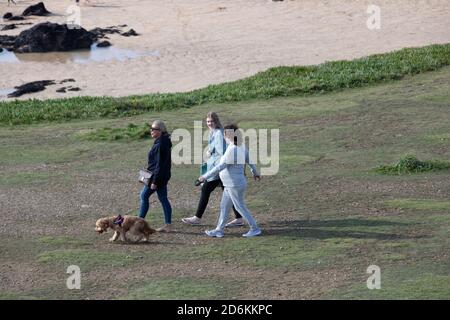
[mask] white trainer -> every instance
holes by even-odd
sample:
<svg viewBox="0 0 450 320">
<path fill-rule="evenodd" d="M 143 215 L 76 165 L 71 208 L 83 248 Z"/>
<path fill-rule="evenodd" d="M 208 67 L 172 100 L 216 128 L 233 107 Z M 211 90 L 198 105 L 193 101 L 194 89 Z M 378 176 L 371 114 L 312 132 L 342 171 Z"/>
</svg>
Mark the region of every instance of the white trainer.
<svg viewBox="0 0 450 320">
<path fill-rule="evenodd" d="M 211 237 L 223 238 L 222 237 L 224 236 L 224 232 L 219 230 L 213 229 L 215 230 L 209 230 L 205 231 L 205 234 Z"/>
<path fill-rule="evenodd" d="M 201 221 L 201 218 L 199 218 L 196 216 L 191 216 L 193 217 L 186 218 L 182 218 L 182 222 L 187 224 L 194 225 L 200 225 Z"/>
<path fill-rule="evenodd" d="M 241 236 L 245 237 L 252 237 L 260 235 L 262 233 L 261 229 L 257 228 L 259 229 L 255 229 L 251 230 Z"/>
</svg>

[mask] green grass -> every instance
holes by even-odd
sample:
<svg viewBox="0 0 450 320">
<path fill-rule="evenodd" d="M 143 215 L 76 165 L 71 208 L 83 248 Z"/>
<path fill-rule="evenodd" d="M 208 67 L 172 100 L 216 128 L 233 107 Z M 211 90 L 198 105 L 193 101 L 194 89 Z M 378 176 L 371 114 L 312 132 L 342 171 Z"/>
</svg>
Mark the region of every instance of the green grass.
<svg viewBox="0 0 450 320">
<path fill-rule="evenodd" d="M 38 255 L 37 261 L 41 263 L 62 265 L 66 266 L 73 265 L 78 265 L 81 270 L 91 270 L 99 266 L 114 267 L 129 265 L 139 260 L 141 258 L 123 253 L 109 252 L 100 252 L 89 249 L 57 249 L 59 250 L 46 251 Z"/>
<path fill-rule="evenodd" d="M 49 177 L 39 185 L 14 183 L 0 185 L 3 221 L 7 224 L 0 234 L 0 250 L 5 271 L 0 282 L 1 299 L 13 299 L 27 296 L 42 299 L 165 299 L 276 299 L 365 298 L 372 299 L 447 298 L 450 243 L 450 200 L 450 171 L 444 170 L 402 175 L 374 174 L 371 170 L 381 164 L 395 164 L 404 154 L 414 154 L 419 159 L 450 159 L 450 149 L 442 140 L 429 137 L 450 132 L 450 66 L 437 71 L 425 73 L 399 81 L 319 95 L 282 97 L 225 104 L 207 104 L 185 109 L 154 111 L 124 118 L 37 124 L 22 126 L 0 126 L 1 147 L 0 162 L 3 174 L 9 177 L 25 172 L 45 173 Z M 246 197 L 248 206 L 263 230 L 263 236 L 250 239 L 241 237 L 248 227 L 229 229 L 223 239 L 209 239 L 203 231 L 215 227 L 220 200 L 220 189 L 213 193 L 201 227 L 183 225 L 179 219 L 195 212 L 200 193 L 192 184 L 198 173 L 198 165 L 174 165 L 168 193 L 173 207 L 174 234 L 155 234 L 148 245 L 109 244 L 107 235 L 95 235 L 93 228 L 96 219 L 121 211 L 136 215 L 141 187 L 136 181 L 136 170 L 144 165 L 152 140 L 87 141 L 76 137 L 79 133 L 94 132 L 103 128 L 127 128 L 129 123 L 141 124 L 157 118 L 163 119 L 171 131 L 177 128 L 192 130 L 194 121 L 202 119 L 210 109 L 219 113 L 223 124 L 236 121 L 248 128 L 280 128 L 280 172 L 274 176 L 264 176 L 260 182 L 249 181 Z M 78 263 L 82 273 L 82 290 L 75 292 L 66 290 L 66 267 Z M 368 290 L 366 268 L 373 264 L 379 265 L 382 273 L 382 290 Z M 157 198 L 154 194 L 147 218 L 153 228 L 161 225 L 164 216 Z M 69 177 L 62 182 L 60 175 Z"/>
<path fill-rule="evenodd" d="M 350 219 L 343 219 L 300 221 L 293 221 L 289 223 L 273 223 L 269 226 L 263 227 L 264 235 L 244 242 L 240 234 L 227 235 L 222 239 L 212 239 L 209 244 L 192 248 L 188 250 L 181 249 L 176 251 L 164 252 L 157 252 L 152 255 L 151 261 L 168 261 L 172 262 L 206 260 L 218 262 L 223 261 L 238 263 L 254 268 L 273 269 L 283 269 L 287 268 L 302 270 L 320 269 L 338 261 L 342 262 L 348 260 L 353 250 L 366 242 L 379 241 L 387 241 L 402 234 L 402 230 L 406 230 L 411 224 L 399 221 L 372 219 L 354 218 Z M 318 238 L 321 242 L 315 242 Z"/>
<path fill-rule="evenodd" d="M 192 300 L 222 299 L 225 297 L 233 294 L 233 290 L 232 287 L 236 284 L 230 284 L 225 281 L 218 279 L 200 279 L 184 277 L 179 277 L 171 279 L 165 279 L 155 278 L 135 285 L 131 287 L 128 294 L 121 299 L 134 300 L 147 299 L 154 300 L 171 300 L 175 299 Z"/>
<path fill-rule="evenodd" d="M 415 265 L 407 265 L 392 267 L 391 266 L 384 268 L 380 265 L 381 277 L 381 289 L 367 289 L 366 280 L 371 275 L 367 274 L 366 278 L 361 278 L 359 284 L 346 288 L 341 288 L 334 291 L 331 297 L 342 299 L 399 299 L 403 300 L 412 299 L 448 299 L 450 296 L 450 277 L 445 270 L 448 270 L 448 265 L 442 264 L 432 264 L 425 262 L 421 262 Z"/>
<path fill-rule="evenodd" d="M 71 237 L 63 236 L 45 236 L 38 239 L 38 242 L 43 244 L 61 247 L 73 246 L 78 247 L 88 246 L 92 245 L 92 241 L 84 240 Z"/>
<path fill-rule="evenodd" d="M 124 128 L 104 128 L 78 135 L 83 139 L 94 141 L 123 141 L 140 140 L 147 139 L 151 138 L 150 129 L 150 124 L 145 124 L 140 126 L 130 123 Z"/>
<path fill-rule="evenodd" d="M 431 199 L 395 199 L 391 200 L 388 200 L 383 203 L 389 207 L 402 209 L 425 210 L 450 210 L 450 201 L 437 200 Z"/>
<path fill-rule="evenodd" d="M 384 165 L 374 169 L 376 173 L 377 172 L 382 174 L 397 175 L 411 174 L 418 173 L 434 171 L 445 170 L 450 170 L 450 161 L 441 161 L 435 160 L 421 161 L 416 157 L 412 155 L 408 155 L 401 158 L 396 164 L 389 166 Z"/>
<path fill-rule="evenodd" d="M 26 124 L 42 122 L 63 121 L 74 119 L 96 119 L 108 117 L 113 118 L 141 114 L 145 112 L 192 107 L 208 103 L 227 103 L 257 99 L 266 99 L 282 96 L 295 96 L 329 92 L 346 88 L 354 88 L 386 81 L 397 80 L 407 75 L 412 75 L 441 68 L 450 64 L 450 44 L 444 44 L 417 48 L 409 48 L 389 53 L 374 55 L 350 61 L 339 61 L 329 62 L 314 66 L 276 67 L 241 80 L 215 85 L 185 93 L 152 94 L 140 96 L 131 96 L 122 98 L 102 97 L 81 97 L 40 101 L 35 99 L 0 103 L 0 124 L 9 125 Z"/>
</svg>

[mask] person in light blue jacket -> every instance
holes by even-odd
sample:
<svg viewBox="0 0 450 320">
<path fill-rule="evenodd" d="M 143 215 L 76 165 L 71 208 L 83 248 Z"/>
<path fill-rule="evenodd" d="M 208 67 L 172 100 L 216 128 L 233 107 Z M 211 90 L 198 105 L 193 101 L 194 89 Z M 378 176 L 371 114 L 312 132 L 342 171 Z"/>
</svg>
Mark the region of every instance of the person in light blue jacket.
<svg viewBox="0 0 450 320">
<path fill-rule="evenodd" d="M 246 178 L 244 173 L 244 169 L 246 164 L 250 165 L 253 176 L 256 180 L 260 180 L 260 176 L 254 164 L 249 163 L 249 156 L 248 151 L 243 144 L 241 133 L 236 125 L 229 125 L 224 128 L 225 131 L 224 136 L 228 146 L 225 153 L 221 158 L 217 165 L 203 175 L 199 177 L 199 181 L 204 181 L 218 174 L 224 186 L 224 191 L 222 196 L 220 214 L 216 228 L 213 230 L 204 231 L 209 237 L 224 237 L 224 229 L 230 208 L 234 205 L 236 209 L 240 212 L 245 220 L 249 224 L 250 230 L 242 236 L 246 237 L 253 237 L 261 234 L 261 230 L 245 204 L 245 194 L 247 186 Z"/>
<path fill-rule="evenodd" d="M 207 162 L 207 172 L 213 168 L 218 164 L 226 149 L 226 144 L 224 139 L 222 126 L 218 116 L 215 112 L 209 112 L 206 119 L 207 125 L 210 130 L 209 138 L 208 140 L 209 158 Z M 194 216 L 186 218 L 182 218 L 182 222 L 192 225 L 198 225 L 201 223 L 201 219 L 207 207 L 211 193 L 219 186 L 223 189 L 223 185 L 218 173 L 205 180 L 202 186 L 200 199 L 198 205 L 197 210 Z M 242 226 L 244 223 L 242 217 L 233 205 L 233 210 L 236 218 L 225 226 L 227 227 Z"/>
</svg>

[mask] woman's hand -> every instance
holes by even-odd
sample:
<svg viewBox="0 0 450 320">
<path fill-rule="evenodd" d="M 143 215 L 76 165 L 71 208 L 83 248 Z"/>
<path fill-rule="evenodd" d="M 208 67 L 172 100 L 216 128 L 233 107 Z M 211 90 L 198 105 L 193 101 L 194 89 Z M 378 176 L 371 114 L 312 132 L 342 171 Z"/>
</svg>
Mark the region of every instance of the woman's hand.
<svg viewBox="0 0 450 320">
<path fill-rule="evenodd" d="M 150 187 L 152 191 L 153 190 L 156 190 L 157 189 L 157 185 L 153 183 L 152 183 Z"/>
<path fill-rule="evenodd" d="M 258 181 L 261 180 L 261 176 L 259 175 L 254 175 L 254 180 Z"/>
<path fill-rule="evenodd" d="M 204 182 L 205 178 L 202 176 L 201 176 L 197 179 L 201 182 Z"/>
</svg>

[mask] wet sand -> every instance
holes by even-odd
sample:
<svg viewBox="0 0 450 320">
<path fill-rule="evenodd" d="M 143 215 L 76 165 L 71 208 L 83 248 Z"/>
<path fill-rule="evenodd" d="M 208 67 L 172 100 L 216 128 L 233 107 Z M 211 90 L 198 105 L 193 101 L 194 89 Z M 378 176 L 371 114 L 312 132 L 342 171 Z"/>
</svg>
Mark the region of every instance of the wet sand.
<svg viewBox="0 0 450 320">
<path fill-rule="evenodd" d="M 242 78 L 274 66 L 318 64 L 329 60 L 348 59 L 410 47 L 450 42 L 450 0 L 380 0 L 375 2 L 381 9 L 381 30 L 369 30 L 365 24 L 368 18 L 367 7 L 375 1 L 348 0 L 298 0 L 278 2 L 263 0 L 160 0 L 100 1 L 92 0 L 81 5 L 81 25 L 87 29 L 126 24 L 125 32 L 132 28 L 141 35 L 136 37 L 109 36 L 115 48 L 143 52 L 158 52 L 120 61 L 116 59 L 97 62 L 78 63 L 59 54 L 49 54 L 43 59 L 19 59 L 20 63 L 0 63 L 0 89 L 6 89 L 32 81 L 49 79 L 58 81 L 73 77 L 81 91 L 62 94 L 56 92 L 57 86 L 52 86 L 41 92 L 24 96 L 20 99 L 37 98 L 57 98 L 82 95 L 101 96 L 120 96 L 158 92 L 187 91 L 213 84 Z M 48 10 L 56 14 L 49 17 L 32 17 L 25 22 L 37 23 L 47 21 L 63 23 L 67 20 L 66 8 L 75 1 L 47 0 L 45 4 Z M 19 14 L 28 6 L 39 1 L 19 1 L 18 5 L 8 7 L 5 1 L 0 4 L 0 16 L 9 11 Z M 18 29 L 0 32 L 3 35 L 15 35 L 31 26 L 22 26 Z"/>
</svg>

